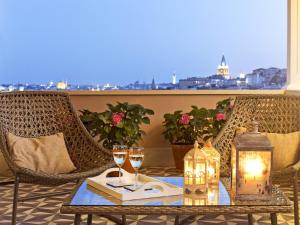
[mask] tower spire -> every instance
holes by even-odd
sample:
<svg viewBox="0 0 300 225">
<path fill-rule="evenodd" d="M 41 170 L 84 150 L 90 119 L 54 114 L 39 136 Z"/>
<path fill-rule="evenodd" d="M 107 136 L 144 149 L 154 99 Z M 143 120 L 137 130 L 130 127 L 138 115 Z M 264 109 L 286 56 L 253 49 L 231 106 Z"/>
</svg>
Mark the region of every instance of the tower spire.
<svg viewBox="0 0 300 225">
<path fill-rule="evenodd" d="M 151 85 L 151 89 L 154 90 L 156 89 L 156 85 L 155 82 L 154 77 L 153 77 Z"/>
<path fill-rule="evenodd" d="M 227 65 L 226 60 L 224 54 L 222 55 L 221 64 L 222 66 L 226 66 Z"/>
<path fill-rule="evenodd" d="M 177 73 L 173 72 L 172 79 L 172 84 L 175 85 L 176 83 L 176 74 Z"/>
<path fill-rule="evenodd" d="M 224 54 L 222 56 L 221 63 L 217 68 L 217 75 L 221 75 L 222 76 L 226 79 L 229 79 L 230 78 L 229 71 L 229 67 L 226 62 L 226 60 Z"/>
</svg>

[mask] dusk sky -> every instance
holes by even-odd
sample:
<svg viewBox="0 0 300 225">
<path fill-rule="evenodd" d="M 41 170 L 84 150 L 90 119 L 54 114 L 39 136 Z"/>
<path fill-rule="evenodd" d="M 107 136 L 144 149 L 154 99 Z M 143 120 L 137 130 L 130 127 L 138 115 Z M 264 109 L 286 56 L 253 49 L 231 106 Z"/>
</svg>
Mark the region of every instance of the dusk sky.
<svg viewBox="0 0 300 225">
<path fill-rule="evenodd" d="M 176 71 L 177 79 L 195 76 L 205 76 L 214 74 L 224 52 L 232 75 L 250 72 L 254 69 L 261 67 L 267 68 L 272 66 L 282 68 L 286 68 L 287 42 L 287 0 L 127 0 L 0 0 L 0 83 L 45 83 L 52 81 L 68 80 L 71 84 L 125 84 L 137 81 L 150 83 L 153 77 L 158 82 L 170 82 L 172 73 Z"/>
</svg>

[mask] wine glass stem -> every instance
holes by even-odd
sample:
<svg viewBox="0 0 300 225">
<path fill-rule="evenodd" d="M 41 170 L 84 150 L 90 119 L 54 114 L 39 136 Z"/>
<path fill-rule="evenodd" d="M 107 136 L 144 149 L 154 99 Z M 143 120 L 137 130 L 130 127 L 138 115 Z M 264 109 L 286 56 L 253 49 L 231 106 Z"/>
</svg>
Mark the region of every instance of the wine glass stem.
<svg viewBox="0 0 300 225">
<path fill-rule="evenodd" d="M 137 189 L 137 185 L 138 187 L 137 182 L 138 171 L 136 169 L 135 174 L 135 189 Z"/>
<path fill-rule="evenodd" d="M 119 167 L 119 183 L 121 183 L 121 167 Z"/>
</svg>

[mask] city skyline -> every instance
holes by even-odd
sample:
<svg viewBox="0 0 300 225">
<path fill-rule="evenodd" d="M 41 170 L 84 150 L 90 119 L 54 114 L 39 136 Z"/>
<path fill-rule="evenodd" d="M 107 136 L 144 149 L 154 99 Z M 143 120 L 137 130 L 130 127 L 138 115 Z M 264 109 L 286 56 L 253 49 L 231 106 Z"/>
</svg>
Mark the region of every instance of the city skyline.
<svg viewBox="0 0 300 225">
<path fill-rule="evenodd" d="M 220 64 L 215 68 L 215 73 L 209 74 L 203 74 L 200 76 L 195 75 L 187 76 L 180 76 L 179 78 L 175 71 L 169 76 L 169 80 L 157 83 L 164 84 L 174 84 L 172 85 L 178 84 L 179 80 L 184 80 L 192 78 L 205 78 L 213 76 L 219 76 L 225 79 L 235 79 L 243 77 L 244 79 L 248 75 L 252 73 L 256 70 L 265 69 L 270 69 L 274 68 L 284 70 L 287 68 L 268 67 L 270 68 L 255 68 L 250 71 L 246 73 L 242 73 L 234 75 L 230 74 L 230 66 L 228 66 L 224 53 L 221 58 Z M 128 83 L 124 84 L 110 82 L 106 83 L 84 83 L 80 84 L 72 82 L 72 80 L 63 79 L 55 80 L 49 80 L 41 83 L 23 82 L 19 82 L 19 81 L 11 83 L 0 83 L 0 85 L 14 85 L 18 84 L 23 85 L 61 85 L 66 87 L 57 89 L 65 89 L 68 85 L 75 86 L 79 85 L 84 86 L 98 86 L 121 87 L 126 86 L 137 83 L 142 84 L 149 84 L 152 82 L 157 82 L 154 75 L 151 80 L 141 80 L 129 81 Z M 225 68 L 225 73 L 224 71 Z"/>
<path fill-rule="evenodd" d="M 268 68 L 259 68 L 253 69 L 251 73 L 241 74 L 237 77 L 230 76 L 230 68 L 226 62 L 224 54 L 220 63 L 217 68 L 217 73 L 209 76 L 199 77 L 195 76 L 177 80 L 176 74 L 172 74 L 171 82 L 156 83 L 154 77 L 150 83 L 136 81 L 125 85 L 103 84 L 90 84 L 84 85 L 68 83 L 67 81 L 51 82 L 40 84 L 34 84 L 30 83 L 24 84 L 20 83 L 14 84 L 0 84 L 0 92 L 12 91 L 47 90 L 84 90 L 93 91 L 116 90 L 179 90 L 224 89 L 281 89 L 286 86 L 287 74 L 287 68 L 278 68 L 274 67 Z"/>
</svg>

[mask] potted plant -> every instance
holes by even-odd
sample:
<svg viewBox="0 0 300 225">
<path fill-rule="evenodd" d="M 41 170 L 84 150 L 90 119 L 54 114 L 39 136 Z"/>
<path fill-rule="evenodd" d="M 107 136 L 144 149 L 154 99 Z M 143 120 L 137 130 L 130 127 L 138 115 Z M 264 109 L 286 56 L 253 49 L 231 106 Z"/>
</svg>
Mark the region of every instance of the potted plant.
<svg viewBox="0 0 300 225">
<path fill-rule="evenodd" d="M 80 111 L 81 113 L 80 118 L 86 128 L 90 133 L 93 137 L 97 138 L 102 147 L 108 149 L 112 149 L 113 145 L 126 145 L 130 147 L 136 144 L 141 140 L 145 132 L 140 128 L 142 124 L 150 124 L 150 120 L 149 115 L 153 115 L 154 111 L 150 109 L 145 108 L 139 104 L 130 104 L 126 102 L 123 103 L 117 102 L 117 105 L 107 104 L 108 108 L 106 111 L 98 113 L 87 110 Z M 129 172 L 133 172 L 133 169 L 130 164 L 128 160 L 124 163 L 124 168 L 128 170 Z"/>
<path fill-rule="evenodd" d="M 193 146 L 195 140 L 197 140 L 203 144 L 207 141 L 209 145 L 213 137 L 217 136 L 217 135 L 223 126 L 232 108 L 231 104 L 231 100 L 232 99 L 228 98 L 217 103 L 216 107 L 215 109 L 199 108 L 196 106 L 191 106 L 191 111 L 186 113 L 179 110 L 172 113 L 166 113 L 164 116 L 164 120 L 163 125 L 165 129 L 163 133 L 165 138 L 171 143 L 176 169 L 183 169 L 183 160 L 184 156 Z"/>
</svg>

